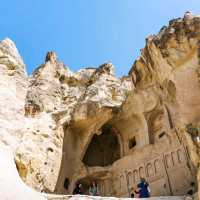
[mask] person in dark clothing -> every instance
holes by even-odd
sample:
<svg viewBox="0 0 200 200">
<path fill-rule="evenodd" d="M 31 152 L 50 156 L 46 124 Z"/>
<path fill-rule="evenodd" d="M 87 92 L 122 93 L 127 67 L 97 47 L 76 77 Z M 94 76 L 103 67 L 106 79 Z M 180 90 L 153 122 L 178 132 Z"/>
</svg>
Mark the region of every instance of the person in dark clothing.
<svg viewBox="0 0 200 200">
<path fill-rule="evenodd" d="M 97 196 L 98 195 L 98 191 L 97 184 L 94 180 L 89 188 L 89 194 L 92 196 Z"/>
<path fill-rule="evenodd" d="M 134 193 L 131 193 L 130 197 L 131 195 L 131 198 L 134 198 L 135 194 L 134 196 Z"/>
<path fill-rule="evenodd" d="M 132 186 L 130 193 L 130 197 L 133 198 L 139 198 L 139 189 L 137 188 L 133 188 Z"/>
<path fill-rule="evenodd" d="M 141 178 L 141 180 L 139 184 L 137 186 L 139 190 L 139 198 L 146 198 L 150 197 L 149 185 L 144 178 Z"/>
<path fill-rule="evenodd" d="M 188 195 L 192 196 L 195 192 L 195 183 L 193 182 L 190 183 L 190 188 L 187 192 L 187 196 Z"/>
<path fill-rule="evenodd" d="M 73 195 L 79 194 L 83 194 L 82 184 L 77 184 L 73 191 Z"/>
<path fill-rule="evenodd" d="M 135 197 L 135 193 L 134 188 L 131 188 L 130 197 L 133 198 Z"/>
</svg>

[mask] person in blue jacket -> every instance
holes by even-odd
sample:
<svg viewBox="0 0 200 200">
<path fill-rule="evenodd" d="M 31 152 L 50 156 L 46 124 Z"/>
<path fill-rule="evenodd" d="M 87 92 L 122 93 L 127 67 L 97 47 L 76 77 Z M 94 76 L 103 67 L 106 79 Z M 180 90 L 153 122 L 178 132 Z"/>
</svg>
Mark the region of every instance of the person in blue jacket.
<svg viewBox="0 0 200 200">
<path fill-rule="evenodd" d="M 142 179 L 141 177 L 140 182 L 137 186 L 139 190 L 139 198 L 146 198 L 150 197 L 149 185 L 143 177 Z"/>
</svg>

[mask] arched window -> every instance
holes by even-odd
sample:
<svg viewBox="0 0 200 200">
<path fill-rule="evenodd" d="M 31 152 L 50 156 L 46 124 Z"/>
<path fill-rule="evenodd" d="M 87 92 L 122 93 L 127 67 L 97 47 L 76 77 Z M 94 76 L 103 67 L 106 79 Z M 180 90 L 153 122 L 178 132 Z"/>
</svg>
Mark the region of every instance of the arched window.
<svg viewBox="0 0 200 200">
<path fill-rule="evenodd" d="M 132 172 L 128 172 L 128 182 L 130 187 L 134 186 L 133 185 L 133 173 Z"/>
<path fill-rule="evenodd" d="M 172 159 L 171 154 L 167 154 L 165 157 L 167 168 L 169 168 L 173 167 L 173 163 Z"/>
<path fill-rule="evenodd" d="M 153 167 L 151 163 L 148 163 L 146 167 L 147 175 L 149 177 L 150 177 L 154 176 L 154 172 Z"/>
<path fill-rule="evenodd" d="M 139 171 L 135 170 L 133 172 L 133 177 L 134 183 L 137 183 L 139 181 L 138 172 Z"/>
<path fill-rule="evenodd" d="M 143 178 L 145 177 L 144 168 L 142 167 L 139 168 L 139 173 L 140 177 L 144 177 Z"/>
</svg>

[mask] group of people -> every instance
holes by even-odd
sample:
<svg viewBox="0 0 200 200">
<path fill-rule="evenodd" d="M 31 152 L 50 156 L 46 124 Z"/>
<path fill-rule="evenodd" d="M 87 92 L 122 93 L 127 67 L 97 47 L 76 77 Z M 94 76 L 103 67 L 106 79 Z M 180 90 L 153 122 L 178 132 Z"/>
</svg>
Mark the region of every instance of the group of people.
<svg viewBox="0 0 200 200">
<path fill-rule="evenodd" d="M 130 197 L 132 198 L 136 197 L 134 198 L 146 198 L 150 197 L 150 191 L 148 182 L 143 178 L 142 177 L 139 183 L 138 182 L 137 188 L 131 188 Z M 88 191 L 89 195 L 93 196 L 97 196 L 99 195 L 98 192 L 97 183 L 94 181 L 93 181 L 90 186 Z M 83 187 L 81 183 L 78 183 L 75 188 L 73 192 L 74 195 L 77 194 L 83 195 L 84 194 L 88 192 L 84 192 Z"/>
<path fill-rule="evenodd" d="M 90 186 L 89 189 L 88 194 L 89 192 L 89 195 L 93 196 L 97 196 L 98 195 L 98 191 L 96 182 L 94 181 L 93 181 Z M 83 195 L 84 193 L 83 187 L 81 183 L 78 183 L 75 188 L 73 192 L 74 195 L 77 194 Z"/>
</svg>

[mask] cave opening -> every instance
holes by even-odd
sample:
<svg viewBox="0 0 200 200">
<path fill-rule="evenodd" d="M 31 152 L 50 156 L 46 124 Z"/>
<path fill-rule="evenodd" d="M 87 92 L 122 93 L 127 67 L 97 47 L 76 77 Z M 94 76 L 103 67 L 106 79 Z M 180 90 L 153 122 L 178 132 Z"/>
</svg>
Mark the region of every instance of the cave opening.
<svg viewBox="0 0 200 200">
<path fill-rule="evenodd" d="M 120 158 L 120 145 L 116 131 L 112 126 L 108 125 L 104 125 L 101 130 L 101 134 L 99 135 L 95 134 L 92 139 L 89 145 L 83 158 L 83 163 L 88 166 L 92 167 L 93 166 L 99 166 L 103 167 L 111 165 L 112 163 Z"/>
</svg>

